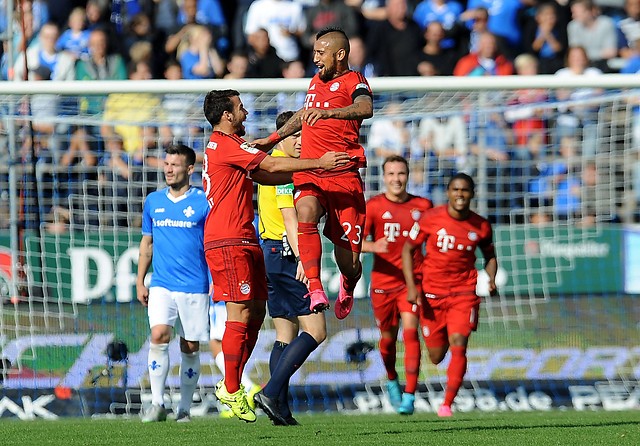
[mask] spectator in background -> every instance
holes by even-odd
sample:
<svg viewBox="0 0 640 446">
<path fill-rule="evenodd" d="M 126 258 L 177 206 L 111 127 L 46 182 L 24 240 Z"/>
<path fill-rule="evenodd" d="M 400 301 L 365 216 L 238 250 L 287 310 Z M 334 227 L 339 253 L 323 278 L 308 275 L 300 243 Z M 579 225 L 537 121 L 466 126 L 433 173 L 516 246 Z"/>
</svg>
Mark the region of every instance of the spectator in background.
<svg viewBox="0 0 640 446">
<path fill-rule="evenodd" d="M 412 149 L 410 158 L 411 176 L 415 182 L 427 177 L 427 184 L 422 185 L 423 189 L 419 189 L 420 183 L 411 185 L 413 190 L 423 196 L 429 195 L 435 204 L 442 204 L 445 200 L 445 192 L 447 178 L 457 172 L 468 168 L 468 158 L 467 125 L 461 115 L 453 115 L 436 118 L 431 116 L 422 119 L 419 125 L 418 144 Z"/>
<path fill-rule="evenodd" d="M 288 110 L 298 110 L 303 107 L 306 96 L 306 92 L 299 91 L 301 92 L 289 93 L 280 92 L 275 96 L 278 104 L 278 114 Z M 305 77 L 305 66 L 300 60 L 293 60 L 295 61 L 283 62 L 282 67 L 282 77 L 286 79 L 300 79 Z"/>
<path fill-rule="evenodd" d="M 480 37 L 478 43 L 478 51 L 462 57 L 455 66 L 453 74 L 456 76 L 490 76 L 513 75 L 513 66 L 509 60 L 498 51 L 497 41 L 495 36 L 489 32 L 485 32 Z"/>
<path fill-rule="evenodd" d="M 163 122 L 160 98 L 156 95 L 145 93 L 115 93 L 109 95 L 105 103 L 104 109 L 103 124 L 101 128 L 101 134 L 103 138 L 109 138 L 116 134 L 122 137 L 125 151 L 137 163 L 144 163 L 150 167 L 161 167 L 161 161 L 155 152 L 156 146 L 156 133 L 153 123 Z M 151 71 L 149 65 L 145 62 L 138 62 L 130 67 L 129 80 L 146 80 L 151 79 Z"/>
<path fill-rule="evenodd" d="M 178 21 L 176 27 L 169 32 L 165 44 L 165 51 L 169 58 L 177 58 L 177 51 L 179 46 L 185 41 L 186 35 L 193 25 L 205 25 L 199 21 L 199 18 L 197 14 L 197 0 L 185 0 L 182 4 L 180 8 L 182 19 Z"/>
<path fill-rule="evenodd" d="M 359 11 L 367 22 L 367 27 L 369 27 L 376 22 L 386 20 L 388 11 L 385 9 L 386 0 L 344 0 L 347 5 L 354 8 Z"/>
<path fill-rule="evenodd" d="M 410 133 L 406 122 L 402 117 L 402 109 L 400 104 L 392 102 L 378 114 L 378 118 L 372 121 L 367 140 L 367 156 L 370 161 L 367 169 L 365 173 L 366 175 L 368 190 L 375 193 L 379 191 L 381 186 L 380 181 L 382 177 L 382 164 L 385 159 L 392 156 L 408 157 L 410 149 Z"/>
<path fill-rule="evenodd" d="M 249 66 L 249 61 L 248 56 L 246 52 L 242 50 L 235 50 L 231 55 L 229 60 L 226 65 L 227 71 L 223 78 L 226 79 L 242 79 L 246 77 Z"/>
<path fill-rule="evenodd" d="M 421 76 L 438 75 L 452 75 L 454 67 L 457 61 L 457 56 L 454 48 L 444 49 L 441 44 L 445 36 L 445 33 L 441 23 L 433 20 L 426 28 L 424 34 L 426 43 L 422 50 L 422 54 L 418 66 L 418 71 Z"/>
<path fill-rule="evenodd" d="M 56 43 L 56 51 L 67 51 L 75 57 L 75 59 L 86 58 L 88 57 L 88 43 L 90 31 L 85 29 L 85 19 L 86 13 L 84 8 L 80 7 L 75 7 L 71 13 L 68 20 L 68 29 L 66 29 L 58 39 Z"/>
<path fill-rule="evenodd" d="M 617 36 L 614 21 L 609 17 L 600 14 L 592 0 L 575 0 L 571 6 L 571 11 L 573 20 L 568 24 L 567 31 L 569 47 L 583 47 L 586 53 L 588 60 L 592 66 L 599 68 L 602 72 L 610 72 L 607 61 L 617 55 Z"/>
<path fill-rule="evenodd" d="M 370 31 L 367 43 L 367 48 L 375 67 L 376 73 L 380 76 L 418 76 L 417 68 L 422 48 L 424 44 L 421 29 L 412 19 L 408 18 L 407 0 L 388 0 L 386 4 L 387 19 L 375 23 Z"/>
<path fill-rule="evenodd" d="M 463 11 L 462 5 L 456 1 L 450 0 L 422 0 L 417 6 L 413 14 L 413 19 L 425 32 L 430 24 L 436 22 L 441 24 L 444 35 L 441 45 L 442 49 L 446 50 L 455 48 L 457 42 L 453 36 L 456 25 Z"/>
<path fill-rule="evenodd" d="M 351 70 L 360 72 L 367 78 L 375 77 L 376 75 L 374 65 L 369 61 L 367 49 L 361 36 L 353 36 L 349 38 L 350 50 L 348 63 Z"/>
<path fill-rule="evenodd" d="M 178 49 L 178 59 L 181 65 L 184 79 L 210 79 L 223 76 L 224 72 L 224 64 L 216 50 L 212 46 L 212 35 L 207 27 L 192 24 L 185 36 L 185 40 Z"/>
<path fill-rule="evenodd" d="M 249 66 L 247 72 L 247 78 L 278 78 L 282 76 L 281 68 L 283 61 L 277 54 L 276 50 L 271 46 L 269 34 L 266 29 L 260 28 L 248 36 L 248 42 L 250 47 L 249 52 Z"/>
<path fill-rule="evenodd" d="M 51 74 L 51 80 L 72 80 L 74 77 L 74 59 L 69 53 L 56 51 L 56 43 L 59 36 L 58 26 L 52 23 L 48 23 L 42 26 L 35 39 L 26 51 L 27 65 L 34 68 L 39 66 L 43 66 L 47 68 Z M 24 52 L 17 57 L 14 67 L 14 80 L 19 81 L 24 80 Z"/>
<path fill-rule="evenodd" d="M 342 29 L 347 36 L 356 36 L 361 34 L 357 11 L 352 7 L 347 5 L 343 0 L 319 0 L 317 5 L 304 9 L 305 20 L 307 25 L 302 35 L 301 44 L 308 50 L 312 49 L 315 40 L 315 35 L 321 30 L 330 27 L 337 27 Z"/>
<path fill-rule="evenodd" d="M 90 33 L 89 40 L 89 59 L 85 60 L 79 60 L 76 65 L 76 71 L 75 75 L 77 80 L 123 80 L 127 79 L 127 73 L 123 58 L 118 54 L 113 54 L 108 51 L 108 39 L 106 31 L 99 29 L 95 29 Z M 80 99 L 80 112 L 91 115 L 101 113 L 105 96 L 88 96 Z"/>
<path fill-rule="evenodd" d="M 625 0 L 624 7 L 625 17 L 620 20 L 616 23 L 618 34 L 618 41 L 619 55 L 624 58 L 627 59 L 638 53 L 640 49 L 635 45 L 637 45 L 636 41 L 640 39 L 640 0 Z"/>
<path fill-rule="evenodd" d="M 596 154 L 597 142 L 597 106 L 590 104 L 578 104 L 566 106 L 559 104 L 555 130 L 557 143 L 563 136 L 582 137 L 582 150 L 585 155 L 592 156 Z M 590 77 L 603 75 L 599 68 L 590 67 L 585 49 L 581 47 L 571 47 L 567 56 L 567 67 L 556 72 L 556 76 L 566 77 L 586 76 Z M 584 101 L 601 94 L 602 90 L 589 88 L 580 88 L 576 89 L 556 89 L 556 99 L 560 101 Z"/>
<path fill-rule="evenodd" d="M 499 41 L 499 46 L 504 54 L 511 58 L 520 53 L 522 49 L 521 27 L 518 21 L 519 14 L 524 4 L 532 3 L 532 0 L 502 0 L 498 2 L 491 0 L 469 0 L 467 6 L 467 10 L 461 17 L 462 20 L 468 20 L 472 18 L 468 15 L 475 9 L 480 8 L 485 8 L 489 13 L 488 26 L 488 30 L 496 36 Z"/>
<path fill-rule="evenodd" d="M 555 4 L 553 3 L 543 3 L 537 7 L 535 17 L 535 25 L 526 30 L 523 37 L 525 50 L 536 56 L 539 62 L 538 74 L 553 74 L 564 66 L 564 59 L 567 47 L 567 38 L 566 27 L 559 24 Z"/>
<path fill-rule="evenodd" d="M 152 55 L 150 61 L 154 78 L 160 78 L 162 74 L 167 61 L 167 55 L 164 51 L 164 44 L 166 40 L 166 36 L 161 32 L 156 32 L 151 25 L 151 20 L 149 16 L 143 13 L 139 13 L 131 18 L 131 20 L 127 27 L 123 45 L 125 58 L 131 53 L 131 48 L 138 43 L 146 43 L 151 47 Z M 127 62 L 131 61 L 130 57 Z"/>
<path fill-rule="evenodd" d="M 260 29 L 265 29 L 274 48 L 279 58 L 285 61 L 295 60 L 300 58 L 299 40 L 307 26 L 302 7 L 299 3 L 281 0 L 254 0 L 248 10 L 244 29 L 245 34 L 249 37 Z"/>
<path fill-rule="evenodd" d="M 225 16 L 219 0 L 184 0 L 178 12 L 178 23 L 184 25 L 194 22 L 205 26 L 211 31 L 212 37 L 216 50 L 224 56 L 228 56 L 230 49 L 230 45 L 228 28 Z M 194 7 L 195 2 L 195 22 L 191 17 Z"/>
<path fill-rule="evenodd" d="M 489 14 L 488 9 L 481 7 L 475 9 L 466 11 L 462 17 L 466 17 L 468 27 L 460 23 L 454 28 L 458 42 L 458 50 L 460 54 L 475 53 L 478 51 L 478 43 L 482 34 L 488 31 L 488 24 Z"/>
</svg>

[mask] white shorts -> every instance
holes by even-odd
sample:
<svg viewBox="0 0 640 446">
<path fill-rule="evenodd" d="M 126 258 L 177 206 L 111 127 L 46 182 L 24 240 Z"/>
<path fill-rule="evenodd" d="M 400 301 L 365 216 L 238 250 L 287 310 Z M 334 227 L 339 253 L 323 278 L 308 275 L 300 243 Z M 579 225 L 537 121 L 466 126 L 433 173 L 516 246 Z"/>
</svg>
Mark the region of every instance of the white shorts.
<svg viewBox="0 0 640 446">
<path fill-rule="evenodd" d="M 221 302 L 212 302 L 209 307 L 210 338 L 210 339 L 215 340 L 221 341 L 223 337 L 225 331 L 225 327 L 227 316 L 226 306 L 225 302 L 219 301 Z"/>
<path fill-rule="evenodd" d="M 206 342 L 208 339 L 207 335 L 208 321 L 207 312 L 209 304 L 209 295 L 206 293 L 195 293 L 173 292 L 161 287 L 151 287 L 149 290 L 148 309 L 149 325 L 152 327 L 158 325 L 167 325 L 175 328 L 177 318 L 181 322 L 176 329 L 179 336 L 189 341 L 197 341 Z"/>
</svg>

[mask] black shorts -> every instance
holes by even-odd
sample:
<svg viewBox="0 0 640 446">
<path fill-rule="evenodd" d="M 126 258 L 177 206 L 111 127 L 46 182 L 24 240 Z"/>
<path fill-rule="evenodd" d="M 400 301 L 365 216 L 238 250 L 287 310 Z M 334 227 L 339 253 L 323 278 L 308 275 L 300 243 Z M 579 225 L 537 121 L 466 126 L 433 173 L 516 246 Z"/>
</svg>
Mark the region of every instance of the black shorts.
<svg viewBox="0 0 640 446">
<path fill-rule="evenodd" d="M 297 263 L 292 256 L 282 257 L 283 246 L 282 241 L 270 240 L 263 240 L 262 245 L 266 268 L 268 287 L 268 301 L 267 303 L 269 314 L 272 318 L 277 317 L 282 317 L 289 318 L 311 314 L 309 299 L 304 297 L 308 292 L 306 285 L 296 279 Z"/>
</svg>

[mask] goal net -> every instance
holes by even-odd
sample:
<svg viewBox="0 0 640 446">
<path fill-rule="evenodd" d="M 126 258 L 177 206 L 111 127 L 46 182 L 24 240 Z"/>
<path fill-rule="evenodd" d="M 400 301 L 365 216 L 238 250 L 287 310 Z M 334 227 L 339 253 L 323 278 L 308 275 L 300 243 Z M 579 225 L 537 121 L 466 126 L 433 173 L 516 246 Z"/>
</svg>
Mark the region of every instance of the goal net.
<svg viewBox="0 0 640 446">
<path fill-rule="evenodd" d="M 637 295 L 640 291 L 640 238 L 638 202 L 640 198 L 640 81 L 616 75 L 596 79 L 560 80 L 552 77 L 471 79 L 373 79 L 375 117 L 364 121 L 361 135 L 370 165 L 362 172 L 368 198 L 383 191 L 381 164 L 386 155 L 399 154 L 410 160 L 409 192 L 429 197 L 437 204 L 444 204 L 447 180 L 456 172 L 468 172 L 476 181 L 475 211 L 491 219 L 500 268 L 498 276 L 499 295 L 490 298 L 486 291 L 486 276 L 480 275 L 478 293 L 484 297 L 479 329 L 471 338 L 465 388 L 457 399 L 458 410 L 515 408 L 507 396 L 525 394 L 530 408 L 546 409 L 547 401 L 531 406 L 536 390 L 549 397 L 549 406 L 606 407 L 633 403 L 632 395 L 640 373 Z M 204 95 L 209 89 L 237 88 L 249 113 L 246 140 L 262 137 L 275 130 L 275 117 L 282 111 L 301 108 L 308 81 L 240 81 L 228 82 L 35 82 L 0 85 L 1 154 L 0 178 L 0 395 L 51 389 L 75 392 L 90 400 L 88 413 L 135 412 L 149 391 L 146 363 L 149 331 L 145 308 L 136 301 L 135 285 L 142 206 L 146 194 L 164 185 L 162 170 L 163 148 L 177 141 L 202 152 L 211 130 L 201 112 Z M 354 313 L 343 322 L 328 314 L 328 337 L 292 380 L 296 409 L 379 411 L 389 407 L 379 386 L 387 378 L 377 348 L 378 336 L 369 298 L 367 271 L 356 292 Z M 428 365 L 423 354 L 417 410 L 430 410 L 441 395 L 448 359 L 438 366 Z M 269 353 L 276 335 L 268 319 L 247 369 L 258 384 L 267 382 Z M 207 413 L 211 386 L 220 378 L 207 347 L 203 344 L 200 404 Z M 322 274 L 330 294 L 336 295 L 340 277 L 325 239 Z M 170 398 L 176 396 L 179 345 L 171 342 Z M 126 360 L 108 354 L 113 341 L 123 341 L 129 350 Z M 397 367 L 402 381 L 403 346 L 400 341 Z M 202 185 L 199 165 L 192 184 Z M 364 255 L 365 269 L 370 268 L 372 257 Z"/>
</svg>

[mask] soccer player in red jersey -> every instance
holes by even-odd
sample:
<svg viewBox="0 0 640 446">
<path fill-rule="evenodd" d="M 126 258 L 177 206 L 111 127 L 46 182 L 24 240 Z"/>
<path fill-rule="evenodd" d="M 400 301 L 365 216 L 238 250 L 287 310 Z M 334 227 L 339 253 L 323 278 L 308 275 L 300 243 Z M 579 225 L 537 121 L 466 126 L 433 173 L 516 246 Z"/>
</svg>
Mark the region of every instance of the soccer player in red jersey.
<svg viewBox="0 0 640 446">
<path fill-rule="evenodd" d="M 301 130 L 302 134 L 301 159 L 316 158 L 330 150 L 347 153 L 352 161 L 347 165 L 329 172 L 316 170 L 294 174 L 295 205 L 298 216 L 299 252 L 305 273 L 309 281 L 310 308 L 315 312 L 323 311 L 329 308 L 329 302 L 320 279 L 322 247 L 318 224 L 321 217 L 327 215 L 324 233 L 333 243 L 336 262 L 342 274 L 341 285 L 335 307 L 336 316 L 341 320 L 349 314 L 353 305 L 353 292 L 362 272 L 360 257 L 366 210 L 362 181 L 358 169 L 366 166 L 364 149 L 358 142 L 362 120 L 373 116 L 373 104 L 372 93 L 367 81 L 361 73 L 351 71 L 348 66 L 349 42 L 344 32 L 337 28 L 327 28 L 317 33 L 313 51 L 313 60 L 319 71 L 311 80 L 303 108 L 296 112 L 286 124 L 267 138 L 254 141 L 254 145 L 264 150 L 269 149 L 281 139 Z"/>
<path fill-rule="evenodd" d="M 409 173 L 407 160 L 400 156 L 395 155 L 386 158 L 382 165 L 385 192 L 373 197 L 367 202 L 366 223 L 364 232 L 363 251 L 375 253 L 371 275 L 371 298 L 375 320 L 381 332 L 379 347 L 388 377 L 387 390 L 391 404 L 401 414 L 411 415 L 414 411 L 415 393 L 418 382 L 421 352 L 418 330 L 419 322 L 419 312 L 417 303 L 410 303 L 407 299 L 407 289 L 402 269 L 402 250 L 411 229 L 426 210 L 432 208 L 432 202 L 428 199 L 409 194 L 406 189 Z M 396 369 L 396 346 L 400 319 L 402 323 L 405 354 L 404 360 L 406 377 L 404 394 L 401 390 Z M 420 288 L 421 273 L 419 269 L 423 258 L 421 250 L 414 250 L 414 257 L 416 286 Z M 366 240 L 370 236 L 373 240 Z"/>
<path fill-rule="evenodd" d="M 208 93 L 204 102 L 204 114 L 214 130 L 205 151 L 203 163 L 203 185 L 211 209 L 206 220 L 204 238 L 205 255 L 214 286 L 214 300 L 224 301 L 227 309 L 227 320 L 222 345 L 225 361 L 225 377 L 217 384 L 215 394 L 221 402 L 229 406 L 237 417 L 248 422 L 256 421 L 255 413 L 248 404 L 245 392 L 240 385 L 242 371 L 255 345 L 265 314 L 265 303 L 268 295 L 264 259 L 253 224 L 254 214 L 252 201 L 253 193 L 252 179 L 262 184 L 285 184 L 291 182 L 291 172 L 312 169 L 326 170 L 342 167 L 350 161 L 346 153 L 328 152 L 318 159 L 275 158 L 251 146 L 242 139 L 247 113 L 236 90 L 213 90 Z"/>
<path fill-rule="evenodd" d="M 451 349 L 451 358 L 447 373 L 447 383 L 444 400 L 438 411 L 438 416 L 451 417 L 451 405 L 461 386 L 467 366 L 466 350 L 470 334 L 477 329 L 480 299 L 476 294 L 477 271 L 475 267 L 476 249 L 480 248 L 485 260 L 485 270 L 489 277 L 489 292 L 493 295 L 497 291 L 495 281 L 498 266 L 493 243 L 492 229 L 489 221 L 469 209 L 475 188 L 473 178 L 463 173 L 457 173 L 450 179 L 447 189 L 448 204 L 426 211 L 411 231 L 402 251 L 403 271 L 407 284 L 409 301 L 421 303 L 420 323 L 430 359 L 436 365 L 444 359 L 447 350 Z M 426 255 L 422 264 L 422 292 L 414 284 L 414 263 L 413 252 L 421 248 L 423 242 L 426 246 Z"/>
</svg>

